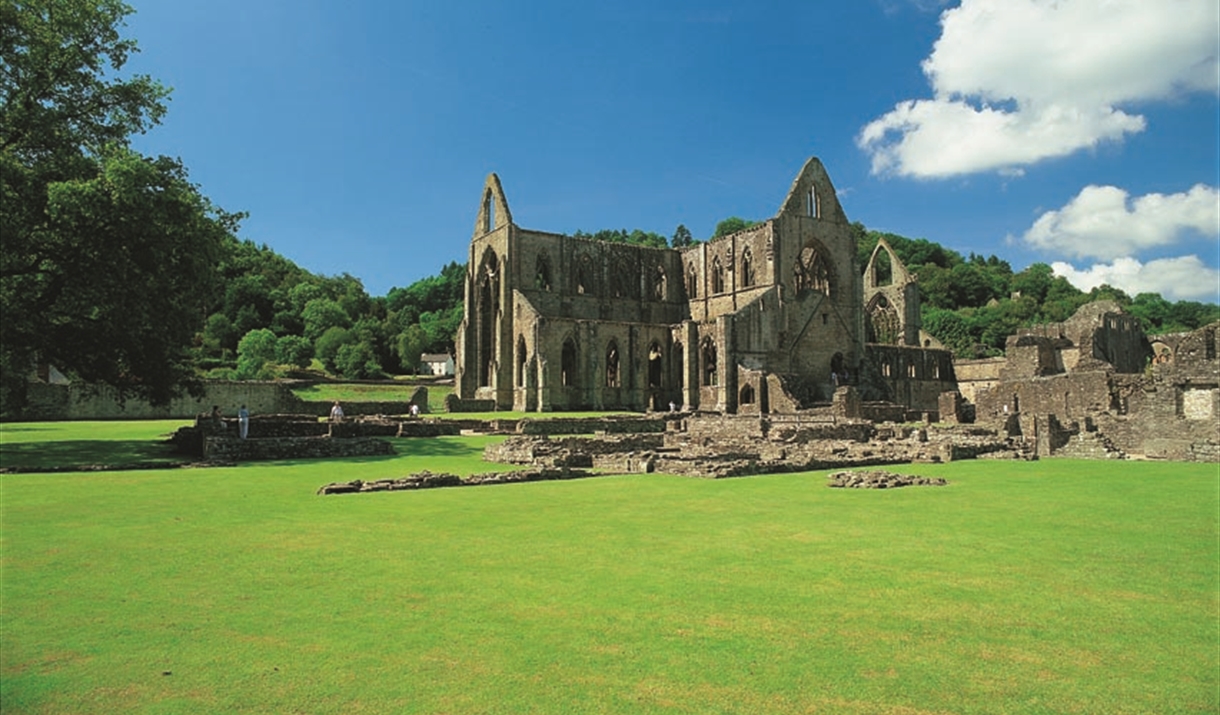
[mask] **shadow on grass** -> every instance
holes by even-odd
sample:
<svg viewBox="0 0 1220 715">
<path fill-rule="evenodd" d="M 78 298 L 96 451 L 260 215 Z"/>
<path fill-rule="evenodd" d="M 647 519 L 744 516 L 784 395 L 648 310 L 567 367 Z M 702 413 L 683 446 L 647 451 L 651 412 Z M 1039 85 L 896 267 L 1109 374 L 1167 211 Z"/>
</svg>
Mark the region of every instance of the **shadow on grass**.
<svg viewBox="0 0 1220 715">
<path fill-rule="evenodd" d="M 146 462 L 180 462 L 184 457 L 175 453 L 168 444 L 145 440 L 68 440 L 66 441 L 8 444 L 0 445 L 0 468 L 60 468 L 90 465 L 122 465 Z"/>
</svg>

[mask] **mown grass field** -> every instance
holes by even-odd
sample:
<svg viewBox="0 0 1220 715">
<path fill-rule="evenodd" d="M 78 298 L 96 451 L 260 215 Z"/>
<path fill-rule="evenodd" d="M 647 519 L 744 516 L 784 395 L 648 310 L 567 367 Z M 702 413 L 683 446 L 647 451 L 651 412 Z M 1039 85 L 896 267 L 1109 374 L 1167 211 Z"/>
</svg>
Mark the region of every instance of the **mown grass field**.
<svg viewBox="0 0 1220 715">
<path fill-rule="evenodd" d="M 440 412 L 444 410 L 444 399 L 453 389 L 452 385 L 440 385 L 429 382 L 419 383 L 410 379 L 406 379 L 394 384 L 326 383 L 320 383 L 291 390 L 298 397 L 309 402 L 332 402 L 336 400 L 344 402 L 371 402 L 408 401 L 418 384 L 425 384 L 428 389 L 428 397 L 429 409 L 433 412 Z"/>
<path fill-rule="evenodd" d="M 369 495 L 315 496 L 316 487 L 331 481 L 396 476 L 423 468 L 467 473 L 492 469 L 478 458 L 487 437 L 400 440 L 398 457 L 176 470 L 0 475 L 0 711 L 12 713 L 1207 713 L 1220 708 L 1220 476 L 1215 465 L 1057 461 L 1026 463 L 974 461 L 902 469 L 949 478 L 949 487 L 877 491 L 828 490 L 821 472 L 717 481 L 653 475 Z M 166 423 L 106 423 L 114 426 L 2 425 L 0 462 L 74 440 L 136 442 L 170 430 Z"/>
</svg>

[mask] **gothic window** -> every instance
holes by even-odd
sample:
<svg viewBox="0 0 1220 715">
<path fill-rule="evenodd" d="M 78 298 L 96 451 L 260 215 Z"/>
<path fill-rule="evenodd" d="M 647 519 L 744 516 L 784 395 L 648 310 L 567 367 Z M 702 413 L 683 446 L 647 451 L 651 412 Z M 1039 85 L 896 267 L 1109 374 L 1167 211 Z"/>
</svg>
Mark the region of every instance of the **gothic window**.
<svg viewBox="0 0 1220 715">
<path fill-rule="evenodd" d="M 806 194 L 807 214 L 811 217 L 820 218 L 820 200 L 817 193 L 816 186 L 811 186 Z"/>
<path fill-rule="evenodd" d="M 534 286 L 537 289 L 549 292 L 552 288 L 552 272 L 549 257 L 546 252 L 541 252 L 536 259 L 536 266 Z"/>
<path fill-rule="evenodd" d="M 717 294 L 725 292 L 725 272 L 720 260 L 719 256 L 713 258 L 712 271 L 712 293 Z"/>
<path fill-rule="evenodd" d="M 696 270 L 695 265 L 693 263 L 688 264 L 687 275 L 687 295 L 689 299 L 694 299 L 698 297 L 698 274 Z"/>
<path fill-rule="evenodd" d="M 596 275 L 592 258 L 588 253 L 583 253 L 576 259 L 576 268 L 574 272 L 575 278 L 575 283 L 574 290 L 578 294 L 592 295 L 596 293 Z"/>
<path fill-rule="evenodd" d="M 667 294 L 666 275 L 664 268 L 658 265 L 653 276 L 653 299 L 660 301 L 665 300 Z"/>
<path fill-rule="evenodd" d="M 657 388 L 661 386 L 662 378 L 662 350 L 658 343 L 654 342 L 649 346 L 648 369 L 648 383 L 650 388 Z"/>
<path fill-rule="evenodd" d="M 901 344 L 901 333 L 899 317 L 895 308 L 883 295 L 878 294 L 869 304 L 866 310 L 867 314 L 867 320 L 866 325 L 867 331 L 866 342 L 894 345 Z"/>
<path fill-rule="evenodd" d="M 831 297 L 831 275 L 829 265 L 822 253 L 813 246 L 806 246 L 799 255 L 794 270 L 795 286 L 798 293 L 810 290 L 818 291 L 824 293 L 827 297 Z"/>
<path fill-rule="evenodd" d="M 483 207 L 483 217 L 484 217 L 482 229 L 482 233 L 488 233 L 495 227 L 495 203 L 491 191 L 485 191 Z"/>
<path fill-rule="evenodd" d="M 526 374 L 526 358 L 527 358 L 525 341 L 523 336 L 519 336 L 517 343 L 516 367 L 515 374 L 517 387 L 524 387 L 526 382 L 525 376 Z"/>
<path fill-rule="evenodd" d="M 477 357 L 478 385 L 483 386 L 490 386 L 495 363 L 495 354 L 496 322 L 499 309 L 499 269 L 497 255 L 489 247 L 485 252 L 480 264 L 478 275 L 479 284 L 478 301 L 478 334 Z"/>
<path fill-rule="evenodd" d="M 743 405 L 752 404 L 755 402 L 755 392 L 753 386 L 749 384 L 745 384 L 741 389 L 739 393 L 739 404 Z"/>
<path fill-rule="evenodd" d="M 708 386 L 714 386 L 718 384 L 717 369 L 717 352 L 715 344 L 710 337 L 704 339 L 701 348 L 702 362 L 703 385 Z"/>
<path fill-rule="evenodd" d="M 563 346 L 561 358 L 561 385 L 565 387 L 574 387 L 577 383 L 577 349 L 573 340 L 570 338 L 565 341 Z"/>
<path fill-rule="evenodd" d="M 679 389 L 684 388 L 684 359 L 683 346 L 681 342 L 675 342 L 672 349 L 672 366 L 676 384 Z"/>
<path fill-rule="evenodd" d="M 872 276 L 873 284 L 878 287 L 892 285 L 893 281 L 893 270 L 891 258 L 889 252 L 883 248 L 875 253 L 872 263 L 873 272 Z"/>
<path fill-rule="evenodd" d="M 741 276 L 740 283 L 743 288 L 748 288 L 754 285 L 755 280 L 754 275 L 754 268 L 752 254 L 748 247 L 743 250 L 741 258 Z"/>
<path fill-rule="evenodd" d="M 621 386 L 620 373 L 620 362 L 617 344 L 612 340 L 607 347 L 605 366 L 606 370 L 606 374 L 605 387 L 617 388 Z"/>
<path fill-rule="evenodd" d="M 610 275 L 610 296 L 617 298 L 636 298 L 638 293 L 638 275 L 631 268 L 631 263 L 621 256 L 616 256 L 611 264 Z"/>
</svg>

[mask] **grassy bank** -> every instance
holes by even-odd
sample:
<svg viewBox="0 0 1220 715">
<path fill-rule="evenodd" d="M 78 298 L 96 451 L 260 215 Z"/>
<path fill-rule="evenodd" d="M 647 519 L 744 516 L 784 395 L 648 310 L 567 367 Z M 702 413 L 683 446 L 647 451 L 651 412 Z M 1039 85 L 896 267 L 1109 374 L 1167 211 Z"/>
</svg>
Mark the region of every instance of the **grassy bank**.
<svg viewBox="0 0 1220 715">
<path fill-rule="evenodd" d="M 420 468 L 468 473 L 493 468 L 478 459 L 489 438 L 399 440 L 396 457 L 320 462 L 283 462 L 208 470 L 0 475 L 0 536 L 3 554 L 0 707 L 5 713 L 384 713 L 579 712 L 600 713 L 1178 713 L 1215 711 L 1218 682 L 1218 485 L 1215 465 L 1052 461 L 1034 463 L 964 462 L 905 470 L 948 477 L 950 487 L 871 492 L 827 489 L 822 473 L 712 481 L 652 475 L 417 492 L 319 497 L 313 491 L 327 481 L 402 475 Z M 5 450 L 17 433 L 4 426 Z"/>
</svg>

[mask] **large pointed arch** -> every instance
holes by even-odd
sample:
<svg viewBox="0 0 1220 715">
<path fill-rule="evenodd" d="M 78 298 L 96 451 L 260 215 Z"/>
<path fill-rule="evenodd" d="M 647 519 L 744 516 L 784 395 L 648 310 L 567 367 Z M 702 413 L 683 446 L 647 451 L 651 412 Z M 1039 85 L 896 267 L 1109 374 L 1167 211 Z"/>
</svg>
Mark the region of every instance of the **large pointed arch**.
<svg viewBox="0 0 1220 715">
<path fill-rule="evenodd" d="M 819 291 L 828 297 L 832 297 L 836 281 L 832 264 L 825 249 L 815 240 L 810 240 L 798 255 L 794 268 L 794 288 L 798 294 L 807 291 Z"/>
</svg>

